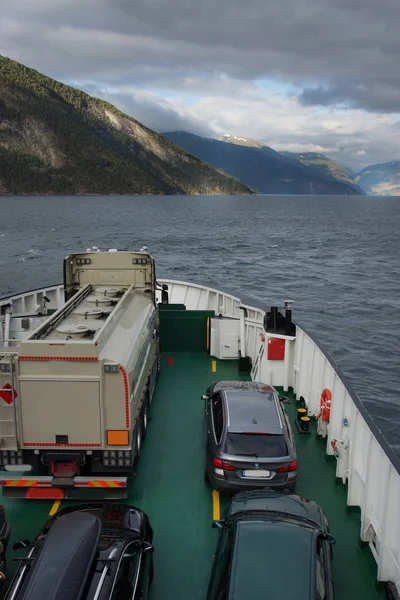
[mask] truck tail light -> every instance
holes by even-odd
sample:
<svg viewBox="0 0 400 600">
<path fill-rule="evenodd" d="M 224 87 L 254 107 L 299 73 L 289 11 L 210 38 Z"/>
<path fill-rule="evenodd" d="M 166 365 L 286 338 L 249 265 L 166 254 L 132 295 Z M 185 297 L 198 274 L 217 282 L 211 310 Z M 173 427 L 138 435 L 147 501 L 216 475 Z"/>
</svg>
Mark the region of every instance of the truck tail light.
<svg viewBox="0 0 400 600">
<path fill-rule="evenodd" d="M 104 467 L 110 467 L 108 466 L 114 467 L 118 466 L 119 467 L 132 467 L 132 454 L 130 450 L 126 451 L 119 450 L 117 451 L 107 450 L 103 452 L 103 463 Z"/>
</svg>

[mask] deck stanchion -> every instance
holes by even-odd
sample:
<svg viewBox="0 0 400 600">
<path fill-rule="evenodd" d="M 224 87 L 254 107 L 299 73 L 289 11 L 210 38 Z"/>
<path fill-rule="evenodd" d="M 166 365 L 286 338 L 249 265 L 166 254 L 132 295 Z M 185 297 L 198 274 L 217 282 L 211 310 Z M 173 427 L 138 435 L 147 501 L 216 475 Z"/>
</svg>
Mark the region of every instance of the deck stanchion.
<svg viewBox="0 0 400 600">
<path fill-rule="evenodd" d="M 309 431 L 310 421 L 310 417 L 306 416 L 302 416 L 300 421 L 300 425 L 301 429 L 303 432 L 307 432 Z"/>
<path fill-rule="evenodd" d="M 297 421 L 301 422 L 301 418 L 306 416 L 307 414 L 307 409 L 303 408 L 299 408 L 297 411 Z"/>
</svg>

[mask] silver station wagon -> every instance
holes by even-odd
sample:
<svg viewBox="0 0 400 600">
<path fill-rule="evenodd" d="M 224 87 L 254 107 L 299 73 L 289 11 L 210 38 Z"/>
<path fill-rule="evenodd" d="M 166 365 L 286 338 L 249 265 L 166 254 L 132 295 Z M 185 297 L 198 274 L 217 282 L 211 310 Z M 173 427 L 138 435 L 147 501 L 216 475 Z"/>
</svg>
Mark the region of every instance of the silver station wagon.
<svg viewBox="0 0 400 600">
<path fill-rule="evenodd" d="M 295 489 L 297 474 L 297 457 L 294 436 L 281 398 L 278 393 L 272 386 L 257 382 L 235 381 L 221 381 L 212 384 L 202 397 L 205 402 L 205 414 L 207 426 L 207 444 L 205 464 L 205 480 L 211 483 L 215 489 L 228 492 L 261 487 L 269 487 L 280 490 L 287 489 L 291 491 Z"/>
</svg>

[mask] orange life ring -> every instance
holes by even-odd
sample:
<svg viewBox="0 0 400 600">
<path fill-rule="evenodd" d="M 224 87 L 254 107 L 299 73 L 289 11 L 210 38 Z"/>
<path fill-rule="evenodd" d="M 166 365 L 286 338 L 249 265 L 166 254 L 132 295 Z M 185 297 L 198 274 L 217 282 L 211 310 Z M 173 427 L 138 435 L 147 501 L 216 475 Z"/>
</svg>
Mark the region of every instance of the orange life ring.
<svg viewBox="0 0 400 600">
<path fill-rule="evenodd" d="M 319 416 L 322 416 L 322 420 L 328 423 L 330 418 L 331 404 L 332 396 L 330 391 L 328 388 L 324 388 L 321 395 L 320 400 L 320 411 Z"/>
</svg>

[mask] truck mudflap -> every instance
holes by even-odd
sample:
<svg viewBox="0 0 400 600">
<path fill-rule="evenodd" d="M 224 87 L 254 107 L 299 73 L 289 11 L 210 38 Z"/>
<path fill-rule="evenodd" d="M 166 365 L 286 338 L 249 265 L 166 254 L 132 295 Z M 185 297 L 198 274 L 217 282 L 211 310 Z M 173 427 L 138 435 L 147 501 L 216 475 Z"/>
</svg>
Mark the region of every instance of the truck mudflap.
<svg viewBox="0 0 400 600">
<path fill-rule="evenodd" d="M 71 478 L 58 478 L 51 476 L 32 476 L 28 477 L 14 476 L 8 476 L 0 479 L 0 484 L 3 496 L 16 499 L 20 498 L 54 500 L 63 499 L 80 500 L 93 499 L 106 500 L 126 499 L 128 495 L 127 477 L 82 477 L 78 476 Z"/>
</svg>

